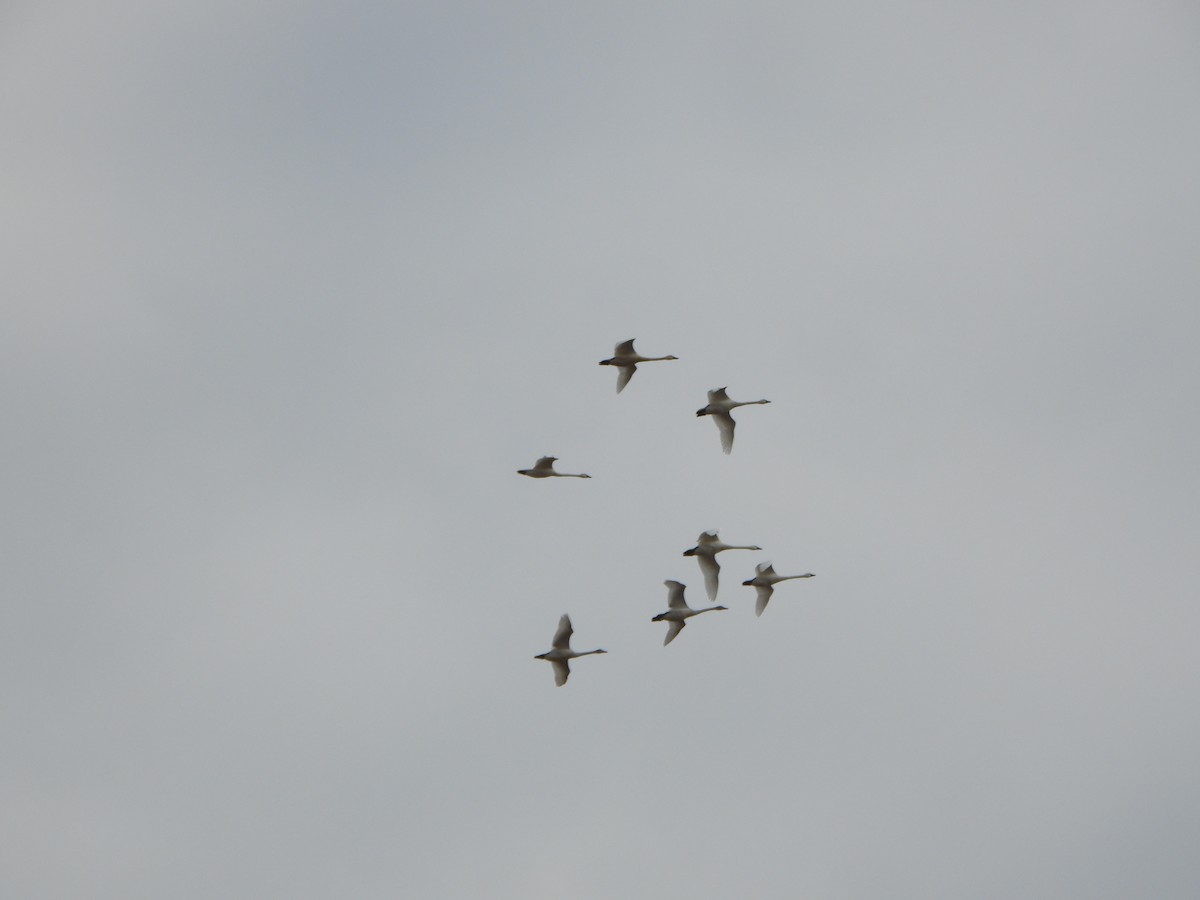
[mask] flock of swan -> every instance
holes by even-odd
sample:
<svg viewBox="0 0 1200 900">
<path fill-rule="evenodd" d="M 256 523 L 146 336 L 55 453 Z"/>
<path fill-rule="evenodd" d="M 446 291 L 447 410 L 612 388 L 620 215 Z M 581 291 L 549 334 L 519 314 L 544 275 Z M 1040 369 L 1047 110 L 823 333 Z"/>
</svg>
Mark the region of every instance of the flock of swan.
<svg viewBox="0 0 1200 900">
<path fill-rule="evenodd" d="M 715 601 L 718 593 L 720 567 L 716 554 L 729 550 L 762 550 L 759 546 L 728 544 L 720 540 L 716 531 L 705 531 L 699 537 L 696 545 L 682 554 L 696 558 L 703 576 L 708 600 Z M 663 646 L 671 643 L 684 628 L 688 619 L 706 612 L 728 609 L 723 605 L 715 605 L 698 609 L 689 607 L 685 599 L 685 584 L 668 579 L 664 583 L 668 590 L 668 609 L 652 618 L 652 622 L 666 622 L 668 627 Z M 708 403 L 696 412 L 697 417 L 710 416 L 718 427 L 723 453 L 731 454 L 736 424 L 730 413 L 737 407 L 770 403 L 764 400 L 738 402 L 729 398 L 724 387 L 708 391 Z M 602 649 L 577 652 L 570 647 L 573 628 L 569 615 L 563 614 L 552 640 L 552 649 L 533 658 L 548 661 L 553 665 L 556 686 L 564 686 L 570 674 L 569 661 L 582 656 L 607 653 Z M 626 387 L 641 362 L 676 360 L 676 356 L 645 357 L 633 350 L 634 338 L 616 345 L 613 356 L 598 364 L 618 367 L 617 394 Z M 771 598 L 776 584 L 788 580 L 814 577 L 813 573 L 781 576 L 776 573 L 771 562 L 762 562 L 755 567 L 755 576 L 741 583 L 755 588 L 757 596 L 755 614 L 761 616 Z M 537 479 L 553 477 L 589 478 L 591 475 L 557 472 L 554 467 L 557 457 L 545 456 L 538 459 L 532 468 L 517 470 L 518 474 Z"/>
</svg>

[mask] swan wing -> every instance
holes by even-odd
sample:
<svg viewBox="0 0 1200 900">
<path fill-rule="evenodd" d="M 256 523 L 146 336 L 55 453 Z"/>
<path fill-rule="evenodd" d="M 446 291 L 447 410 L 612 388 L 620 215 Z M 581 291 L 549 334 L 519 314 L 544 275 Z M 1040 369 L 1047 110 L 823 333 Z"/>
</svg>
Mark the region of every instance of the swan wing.
<svg viewBox="0 0 1200 900">
<path fill-rule="evenodd" d="M 688 608 L 684 597 L 685 585 L 677 581 L 670 580 L 663 582 L 668 588 L 668 609 Z"/>
<path fill-rule="evenodd" d="M 636 370 L 636 365 L 618 366 L 617 389 L 617 393 L 620 393 L 630 381 Z"/>
<path fill-rule="evenodd" d="M 623 342 L 616 344 L 614 350 L 614 357 L 619 357 L 633 355 L 634 353 L 634 339 L 630 339 Z"/>
<path fill-rule="evenodd" d="M 715 555 L 698 555 L 696 557 L 704 577 L 707 596 L 711 600 L 716 600 L 720 567 Z"/>
<path fill-rule="evenodd" d="M 533 468 L 535 471 L 544 471 L 553 472 L 553 463 L 558 459 L 554 457 L 545 456 L 538 459 Z"/>
<path fill-rule="evenodd" d="M 756 575 L 771 575 L 775 574 L 773 567 L 773 563 L 770 561 L 765 561 L 755 566 Z"/>
<path fill-rule="evenodd" d="M 551 661 L 554 669 L 555 682 L 556 686 L 562 686 L 566 684 L 570 673 L 568 660 L 564 659 L 556 659 Z"/>
<path fill-rule="evenodd" d="M 709 390 L 707 393 L 709 404 L 726 401 L 730 400 L 726 392 L 727 388 L 721 388 L 719 389 Z"/>
<path fill-rule="evenodd" d="M 709 545 L 717 542 L 718 538 L 718 532 L 714 530 L 701 533 L 697 540 L 698 545 Z"/>
<path fill-rule="evenodd" d="M 767 605 L 773 593 L 773 587 L 769 585 L 758 585 L 756 588 L 757 599 L 756 600 L 756 616 L 761 616 Z"/>
<path fill-rule="evenodd" d="M 725 454 L 730 454 L 732 449 L 734 438 L 735 422 L 732 417 L 728 412 L 717 412 L 710 415 L 719 429 L 722 448 Z"/>
<path fill-rule="evenodd" d="M 563 614 L 560 619 L 558 628 L 552 640 L 552 647 L 555 649 L 569 649 L 570 640 L 573 633 L 573 628 L 569 615 Z"/>
<path fill-rule="evenodd" d="M 665 646 L 670 643 L 680 632 L 684 628 L 687 623 L 683 620 L 672 620 L 668 622 L 668 630 L 665 638 L 663 644 Z"/>
</svg>

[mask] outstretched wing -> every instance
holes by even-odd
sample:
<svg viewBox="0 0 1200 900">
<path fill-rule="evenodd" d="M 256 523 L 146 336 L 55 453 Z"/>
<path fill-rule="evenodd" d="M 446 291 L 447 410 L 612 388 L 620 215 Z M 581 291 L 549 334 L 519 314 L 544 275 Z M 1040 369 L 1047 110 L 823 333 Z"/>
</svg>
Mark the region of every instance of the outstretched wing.
<svg viewBox="0 0 1200 900">
<path fill-rule="evenodd" d="M 726 401 L 730 399 L 726 392 L 727 389 L 723 387 L 718 389 L 710 390 L 707 393 L 709 404 L 717 402 Z"/>
<path fill-rule="evenodd" d="M 636 370 L 636 365 L 618 366 L 617 389 L 617 393 L 620 393 L 629 382 Z"/>
<path fill-rule="evenodd" d="M 634 353 L 634 339 L 628 339 L 626 341 L 616 344 L 614 350 L 614 356 L 617 357 L 630 355 Z"/>
<path fill-rule="evenodd" d="M 671 620 L 668 624 L 668 630 L 663 645 L 665 646 L 671 642 L 680 632 L 685 627 L 686 623 L 684 620 Z"/>
<path fill-rule="evenodd" d="M 701 533 L 697 540 L 698 545 L 714 544 L 718 539 L 718 532 L 714 530 Z"/>
<path fill-rule="evenodd" d="M 732 449 L 734 438 L 735 422 L 730 414 L 726 412 L 717 412 L 710 415 L 719 429 L 722 448 L 725 454 L 730 454 Z"/>
<path fill-rule="evenodd" d="M 551 661 L 553 666 L 556 686 L 563 686 L 567 681 L 570 673 L 568 660 L 564 659 L 556 659 Z"/>
<path fill-rule="evenodd" d="M 663 583 L 668 587 L 668 607 L 672 609 L 679 608 L 688 608 L 684 597 L 685 585 L 679 582 L 671 580 L 668 580 Z"/>
<path fill-rule="evenodd" d="M 756 575 L 774 575 L 773 565 L 771 561 L 765 561 L 755 566 Z"/>
<path fill-rule="evenodd" d="M 756 604 L 756 616 L 761 616 L 767 605 L 773 593 L 773 587 L 769 585 L 758 585 L 756 588 L 757 597 Z"/>
<path fill-rule="evenodd" d="M 714 554 L 696 554 L 697 560 L 704 577 L 707 595 L 709 599 L 715 601 L 717 596 L 720 566 Z"/>
<path fill-rule="evenodd" d="M 554 457 L 545 456 L 538 459 L 533 468 L 536 471 L 553 471 L 553 463 L 558 459 Z"/>
<path fill-rule="evenodd" d="M 552 647 L 555 649 L 569 649 L 570 640 L 574 630 L 568 614 L 563 614 L 560 619 L 558 628 L 552 640 Z"/>
</svg>

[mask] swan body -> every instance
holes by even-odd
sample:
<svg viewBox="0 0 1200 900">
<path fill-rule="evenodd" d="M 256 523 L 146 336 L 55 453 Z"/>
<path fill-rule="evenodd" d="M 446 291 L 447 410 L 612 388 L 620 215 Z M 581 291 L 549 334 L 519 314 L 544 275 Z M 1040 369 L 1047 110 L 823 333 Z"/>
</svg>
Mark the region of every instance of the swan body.
<svg viewBox="0 0 1200 900">
<path fill-rule="evenodd" d="M 534 478 L 561 477 L 589 478 L 592 476 L 585 474 L 575 474 L 561 473 L 554 470 L 553 464 L 558 458 L 545 456 L 538 459 L 534 466 L 529 469 L 517 470 L 517 473 Z"/>
<path fill-rule="evenodd" d="M 570 647 L 570 639 L 573 633 L 573 628 L 569 616 L 565 614 L 560 617 L 559 625 L 552 640 L 552 649 L 546 653 L 533 657 L 551 662 L 553 666 L 556 686 L 563 686 L 567 681 L 570 673 L 569 666 L 569 660 L 583 656 L 597 654 L 605 654 L 607 650 L 599 649 L 583 652 L 573 651 Z"/>
<path fill-rule="evenodd" d="M 776 574 L 770 562 L 763 562 L 755 567 L 756 574 L 754 578 L 742 582 L 743 586 L 755 586 L 757 595 L 756 610 L 756 616 L 761 616 L 767 605 L 773 593 L 774 585 L 780 582 L 795 579 L 816 577 L 813 573 L 789 576 L 781 576 Z"/>
<path fill-rule="evenodd" d="M 771 401 L 765 399 L 756 401 L 736 401 L 729 399 L 725 387 L 708 391 L 708 404 L 697 411 L 696 416 L 711 416 L 719 429 L 722 448 L 725 454 L 731 454 L 734 438 L 735 422 L 730 414 L 733 409 L 741 406 L 766 404 Z"/>
<path fill-rule="evenodd" d="M 668 622 L 669 626 L 664 642 L 664 646 L 670 643 L 680 632 L 684 627 L 687 619 L 705 612 L 719 610 L 726 610 L 727 608 L 719 605 L 700 609 L 693 609 L 687 606 L 684 596 L 685 585 L 674 580 L 668 580 L 663 583 L 668 589 L 668 610 L 653 617 L 652 622 L 664 621 Z"/>
<path fill-rule="evenodd" d="M 715 600 L 717 596 L 720 566 L 716 558 L 717 553 L 730 549 L 759 550 L 763 548 L 753 545 L 730 545 L 720 541 L 716 531 L 705 531 L 699 536 L 697 546 L 685 551 L 682 555 L 696 557 L 705 580 L 706 591 L 710 600 Z"/>
<path fill-rule="evenodd" d="M 636 352 L 633 347 L 634 339 L 630 339 L 615 346 L 613 357 L 600 361 L 598 365 L 605 365 L 618 367 L 617 394 L 622 391 L 635 373 L 637 364 L 649 361 L 656 361 L 677 360 L 676 356 L 645 357 Z"/>
</svg>

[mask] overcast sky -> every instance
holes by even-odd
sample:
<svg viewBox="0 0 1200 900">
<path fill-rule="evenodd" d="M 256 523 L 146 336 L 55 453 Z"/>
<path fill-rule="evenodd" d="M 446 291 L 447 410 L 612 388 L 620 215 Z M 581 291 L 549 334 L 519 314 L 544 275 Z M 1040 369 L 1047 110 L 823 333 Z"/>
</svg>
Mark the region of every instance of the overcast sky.
<svg viewBox="0 0 1200 900">
<path fill-rule="evenodd" d="M 4 458 L 0 545 L 0 882 L 22 900 L 738 897 L 837 900 L 1191 900 L 1200 894 L 1200 606 L 1197 602 L 1200 268 L 1200 13 L 1192 2 L 552 3 L 13 0 L 0 8 L 0 445 Z M 765 551 L 724 553 L 720 603 L 664 649 L 665 578 L 685 582 L 692 605 L 706 605 L 697 563 L 681 555 L 705 528 Z M 721 385 L 735 398 L 773 401 L 741 411 L 733 455 L 695 410 Z M 561 613 L 573 616 L 576 648 L 610 651 L 578 661 L 563 689 L 542 660 Z M 621 396 L 599 361 L 632 336 L 643 353 L 680 359 L 644 366 Z M 761 560 L 818 577 L 781 585 L 762 619 L 743 581 Z M 529 480 L 514 474 L 545 453 L 592 480 Z"/>
</svg>

